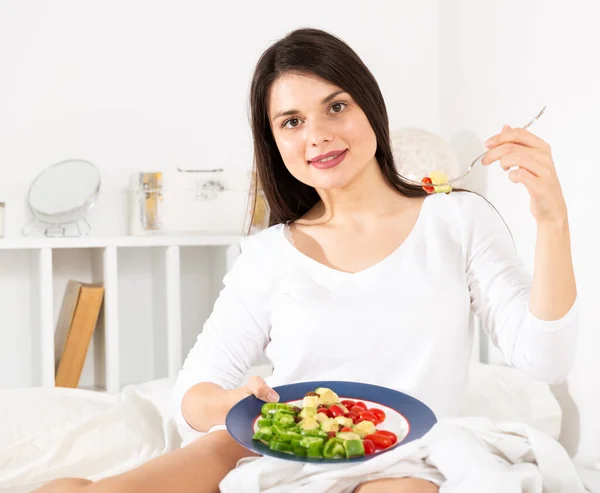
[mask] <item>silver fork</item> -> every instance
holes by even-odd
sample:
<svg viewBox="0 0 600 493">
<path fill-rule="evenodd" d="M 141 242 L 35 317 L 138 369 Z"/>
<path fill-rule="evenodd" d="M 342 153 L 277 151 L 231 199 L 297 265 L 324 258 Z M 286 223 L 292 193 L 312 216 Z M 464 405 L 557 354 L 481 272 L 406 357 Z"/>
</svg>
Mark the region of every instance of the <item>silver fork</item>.
<svg viewBox="0 0 600 493">
<path fill-rule="evenodd" d="M 432 184 L 438 186 L 442 186 L 457 182 L 461 180 L 469 174 L 474 167 L 477 162 L 481 160 L 488 151 L 486 150 L 476 158 L 472 162 L 464 173 L 459 176 L 455 178 L 449 179 L 444 183 L 438 183 Z M 526 129 L 532 125 L 543 115 L 546 110 L 547 106 L 544 106 L 541 110 L 535 117 L 521 128 Z M 410 183 L 420 186 L 424 185 L 422 183 L 402 177 L 402 179 Z"/>
</svg>

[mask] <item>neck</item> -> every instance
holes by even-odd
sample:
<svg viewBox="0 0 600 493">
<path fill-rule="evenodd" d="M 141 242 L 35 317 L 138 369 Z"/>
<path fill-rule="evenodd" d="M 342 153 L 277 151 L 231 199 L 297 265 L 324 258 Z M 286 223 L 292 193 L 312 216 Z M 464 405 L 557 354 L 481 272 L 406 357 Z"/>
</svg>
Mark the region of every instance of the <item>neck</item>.
<svg viewBox="0 0 600 493">
<path fill-rule="evenodd" d="M 298 222 L 308 224 L 362 222 L 375 219 L 398 209 L 399 202 L 405 203 L 406 198 L 398 193 L 388 182 L 383 175 L 375 157 L 371 164 L 358 176 L 351 182 L 343 188 L 327 190 L 317 189 L 321 201 Z"/>
</svg>

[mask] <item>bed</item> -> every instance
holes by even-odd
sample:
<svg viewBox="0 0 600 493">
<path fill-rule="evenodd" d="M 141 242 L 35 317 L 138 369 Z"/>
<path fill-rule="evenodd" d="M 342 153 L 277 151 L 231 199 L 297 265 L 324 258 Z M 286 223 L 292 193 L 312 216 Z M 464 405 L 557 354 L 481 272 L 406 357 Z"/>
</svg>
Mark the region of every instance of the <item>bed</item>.
<svg viewBox="0 0 600 493">
<path fill-rule="evenodd" d="M 84 477 L 94 480 L 123 472 L 157 456 L 181 446 L 182 438 L 172 418 L 171 390 L 174 383 L 173 377 L 126 386 L 120 393 L 114 395 L 78 389 L 50 388 L 29 388 L 0 391 L 0 492 L 27 493 L 45 482 L 58 477 Z M 471 363 L 469 385 L 463 399 L 462 416 L 483 416 L 495 422 L 507 421 L 524 423 L 555 439 L 560 436 L 562 412 L 559 403 L 545 384 L 532 380 L 505 366 L 475 362 Z M 600 472 L 580 470 L 580 476 L 588 491 L 600 493 Z M 249 374 L 268 375 L 271 369 L 267 364 L 253 367 Z"/>
</svg>

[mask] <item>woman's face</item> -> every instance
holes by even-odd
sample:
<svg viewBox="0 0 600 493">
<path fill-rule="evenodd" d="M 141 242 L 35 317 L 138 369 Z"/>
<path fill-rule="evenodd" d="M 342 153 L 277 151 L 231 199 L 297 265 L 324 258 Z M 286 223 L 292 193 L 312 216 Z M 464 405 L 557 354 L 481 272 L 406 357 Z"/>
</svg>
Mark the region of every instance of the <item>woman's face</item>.
<svg viewBox="0 0 600 493">
<path fill-rule="evenodd" d="M 274 82 L 271 88 L 268 111 L 274 138 L 286 167 L 296 179 L 317 189 L 327 190 L 343 188 L 354 182 L 369 166 L 377 166 L 375 155 L 377 146 L 376 137 L 366 116 L 350 95 L 334 85 L 315 76 L 288 73 L 283 75 Z"/>
</svg>

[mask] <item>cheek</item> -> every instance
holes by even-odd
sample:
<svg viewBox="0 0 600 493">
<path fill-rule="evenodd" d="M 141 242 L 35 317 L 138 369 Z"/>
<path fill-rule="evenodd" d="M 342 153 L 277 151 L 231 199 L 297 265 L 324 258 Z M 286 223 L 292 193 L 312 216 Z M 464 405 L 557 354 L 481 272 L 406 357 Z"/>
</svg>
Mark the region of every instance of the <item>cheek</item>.
<svg viewBox="0 0 600 493">
<path fill-rule="evenodd" d="M 303 144 L 297 141 L 299 139 L 289 138 L 276 138 L 276 143 L 284 163 L 286 167 L 295 178 L 300 179 L 307 173 L 307 164 L 305 161 L 305 149 Z"/>
<path fill-rule="evenodd" d="M 349 142 L 348 142 L 355 154 L 359 154 L 362 156 L 368 154 L 374 155 L 377 145 L 376 138 L 372 128 L 370 125 L 366 116 L 362 115 L 362 118 L 354 118 L 346 122 L 343 130 L 343 134 Z"/>
</svg>

